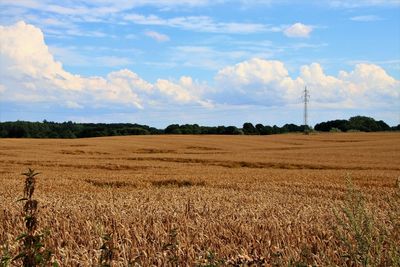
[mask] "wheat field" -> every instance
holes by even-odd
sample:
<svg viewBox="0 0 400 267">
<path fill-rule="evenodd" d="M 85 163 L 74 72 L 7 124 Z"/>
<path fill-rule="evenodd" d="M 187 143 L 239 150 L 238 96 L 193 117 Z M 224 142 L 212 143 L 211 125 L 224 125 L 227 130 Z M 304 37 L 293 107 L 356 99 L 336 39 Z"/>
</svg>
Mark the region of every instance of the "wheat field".
<svg viewBox="0 0 400 267">
<path fill-rule="evenodd" d="M 30 167 L 39 172 L 34 196 L 39 202 L 38 231 L 45 233 L 44 246 L 52 252 L 52 260 L 58 262 L 60 266 L 98 266 L 105 243 L 111 252 L 110 266 L 374 266 L 400 266 L 400 194 L 398 180 L 400 176 L 400 133 L 339 133 L 309 135 L 294 134 L 267 136 L 140 136 L 75 139 L 0 139 L 0 256 L 17 255 L 22 246 L 16 239 L 24 230 L 21 204 L 17 201 L 23 193 L 23 178 L 20 174 Z M 17 260 L 10 262 L 11 266 L 21 265 Z"/>
</svg>

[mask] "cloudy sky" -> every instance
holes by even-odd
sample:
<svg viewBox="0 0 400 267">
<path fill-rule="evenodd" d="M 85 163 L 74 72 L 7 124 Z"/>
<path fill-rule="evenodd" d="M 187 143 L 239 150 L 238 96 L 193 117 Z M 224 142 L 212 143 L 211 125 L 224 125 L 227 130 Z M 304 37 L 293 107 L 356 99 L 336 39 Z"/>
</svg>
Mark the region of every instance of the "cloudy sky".
<svg viewBox="0 0 400 267">
<path fill-rule="evenodd" d="M 43 121 L 41 120 L 88 122 L 135 122 L 163 128 L 172 123 L 197 123 L 203 125 L 241 125 L 245 122 L 281 125 L 285 123 L 302 124 L 302 92 L 307 85 L 311 95 L 310 124 L 330 119 L 345 118 L 359 114 L 384 120 L 392 125 L 400 124 L 400 0 L 303 0 L 299 1 L 279 0 L 71 0 L 58 1 L 41 0 L 0 0 L 0 121 L 18 120 Z"/>
</svg>

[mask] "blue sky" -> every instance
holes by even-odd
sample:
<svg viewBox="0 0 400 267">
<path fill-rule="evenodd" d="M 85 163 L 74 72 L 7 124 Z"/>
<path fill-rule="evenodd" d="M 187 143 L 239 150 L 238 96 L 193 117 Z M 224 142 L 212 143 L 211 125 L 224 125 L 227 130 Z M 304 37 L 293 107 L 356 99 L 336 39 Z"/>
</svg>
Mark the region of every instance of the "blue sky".
<svg viewBox="0 0 400 267">
<path fill-rule="evenodd" d="M 132 1 L 90 0 L 86 1 L 68 0 L 64 1 L 34 0 L 0 0 L 0 120 L 43 120 L 89 122 L 135 122 L 161 127 L 174 123 L 198 123 L 204 125 L 241 125 L 247 121 L 272 125 L 288 123 L 302 124 L 301 92 L 307 84 L 311 94 L 310 124 L 330 119 L 345 118 L 359 114 L 384 120 L 392 125 L 400 124 L 400 0 L 335 1 L 219 0 L 140 0 Z"/>
</svg>

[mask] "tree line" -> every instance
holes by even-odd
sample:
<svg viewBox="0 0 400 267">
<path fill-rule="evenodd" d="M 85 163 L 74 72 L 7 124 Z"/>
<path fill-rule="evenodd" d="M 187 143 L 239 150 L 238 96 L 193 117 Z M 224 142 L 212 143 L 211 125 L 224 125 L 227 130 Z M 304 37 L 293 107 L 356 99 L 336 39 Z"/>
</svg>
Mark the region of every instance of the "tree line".
<svg viewBox="0 0 400 267">
<path fill-rule="evenodd" d="M 383 121 L 377 121 L 373 118 L 362 116 L 356 116 L 346 120 L 335 120 L 319 123 L 315 125 L 314 130 L 303 125 L 290 124 L 286 124 L 280 127 L 275 125 L 272 126 L 260 124 L 253 125 L 251 122 L 245 122 L 241 128 L 234 126 L 200 126 L 197 124 L 172 124 L 163 129 L 159 129 L 145 125 L 126 123 L 75 123 L 70 121 L 61 123 L 48 121 L 38 122 L 19 121 L 11 122 L 0 122 L 0 138 L 80 138 L 110 136 L 139 135 L 170 134 L 203 134 L 226 135 L 265 135 L 300 132 L 308 131 L 312 130 L 325 132 L 332 131 L 343 131 L 341 132 L 354 131 L 372 132 L 381 131 L 400 131 L 400 125 L 391 127 Z"/>
<path fill-rule="evenodd" d="M 330 131 L 340 131 L 344 132 L 353 131 L 372 132 L 385 131 L 400 131 L 400 124 L 396 126 L 391 127 L 382 120 L 377 121 L 372 118 L 364 116 L 355 116 L 347 120 L 333 120 L 316 124 L 314 128 L 317 131 L 321 131 L 325 132 Z"/>
</svg>

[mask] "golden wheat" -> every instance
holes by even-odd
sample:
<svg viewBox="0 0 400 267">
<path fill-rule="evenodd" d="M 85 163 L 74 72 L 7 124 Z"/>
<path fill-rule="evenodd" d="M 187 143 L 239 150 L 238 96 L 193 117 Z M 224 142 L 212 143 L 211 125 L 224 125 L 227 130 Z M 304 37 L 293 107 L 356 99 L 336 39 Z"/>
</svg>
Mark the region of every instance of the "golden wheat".
<svg viewBox="0 0 400 267">
<path fill-rule="evenodd" d="M 50 234 L 45 240 L 45 247 L 52 251 L 54 259 L 62 266 L 96 266 L 105 252 L 102 247 L 112 248 L 111 264 L 115 266 L 156 266 L 279 265 L 339 265 L 364 264 L 363 260 L 380 255 L 371 265 L 395 265 L 400 256 L 400 200 L 396 180 L 400 175 L 400 135 L 396 133 L 350 133 L 342 134 L 255 136 L 151 136 L 117 137 L 64 140 L 26 139 L 0 139 L 0 206 L 1 210 L 0 241 L 0 255 L 14 255 L 19 249 L 15 239 L 24 229 L 20 203 L 15 202 L 21 194 L 24 179 L 18 174 L 30 167 L 42 173 L 37 179 L 35 197 L 39 202 L 38 218 L 41 228 L 50 230 Z M 363 215 L 358 222 L 346 216 L 347 176 L 351 176 L 355 187 L 359 189 L 364 202 L 353 209 Z M 371 240 L 353 238 L 350 225 L 364 222 L 366 217 L 373 225 L 370 232 L 365 233 Z M 365 244 L 369 246 L 364 253 Z"/>
</svg>

